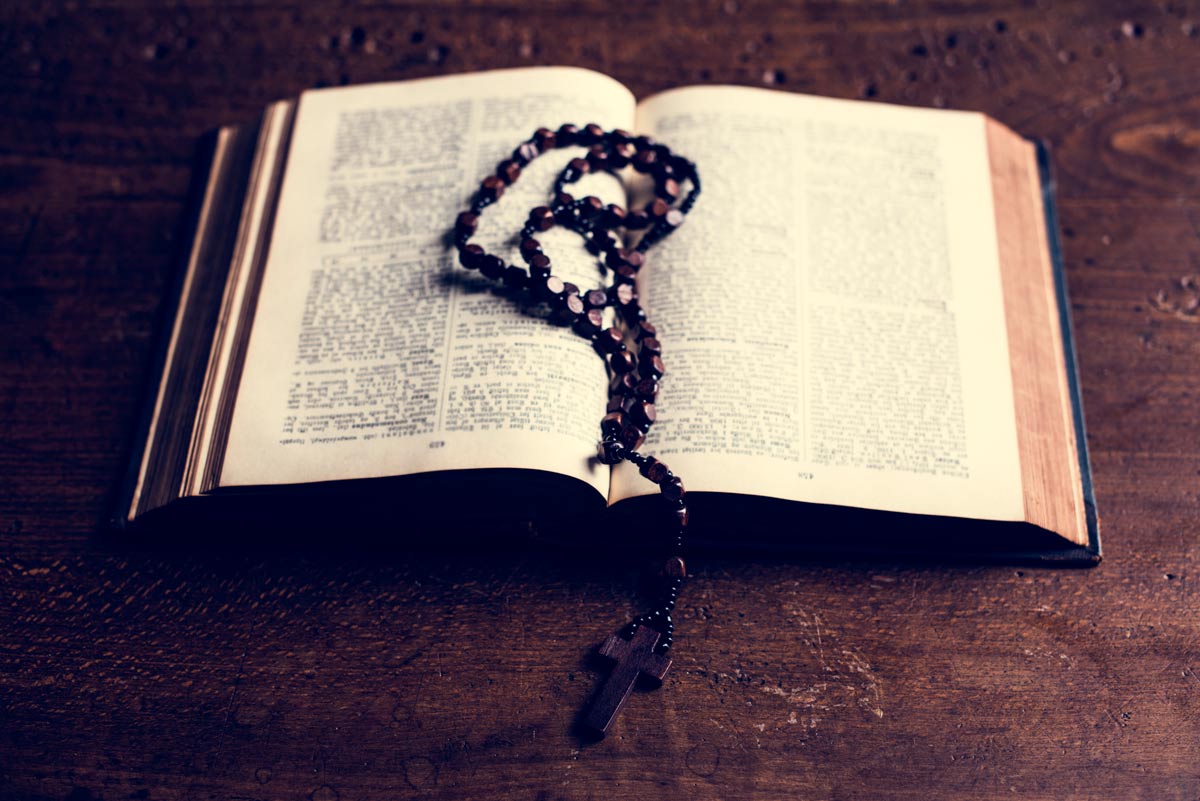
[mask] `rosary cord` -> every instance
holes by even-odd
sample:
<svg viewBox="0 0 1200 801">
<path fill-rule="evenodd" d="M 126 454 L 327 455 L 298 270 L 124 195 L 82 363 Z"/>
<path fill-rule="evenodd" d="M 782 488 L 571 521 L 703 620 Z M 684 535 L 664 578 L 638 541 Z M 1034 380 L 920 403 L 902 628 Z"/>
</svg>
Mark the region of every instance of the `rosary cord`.
<svg viewBox="0 0 1200 801">
<path fill-rule="evenodd" d="M 674 518 L 657 606 L 633 619 L 624 630 L 629 637 L 643 624 L 661 634 L 656 649 L 663 654 L 673 646 L 673 614 L 686 572 L 682 555 L 688 519 L 683 482 L 661 461 L 637 452 L 657 416 L 654 403 L 664 371 L 657 331 L 638 301 L 636 278 L 647 250 L 677 230 L 700 196 L 701 184 L 695 165 L 649 137 L 633 135 L 619 129 L 607 132 L 593 123 L 580 128 L 567 123 L 556 130 L 540 128 L 483 180 L 468 210 L 458 214 L 453 234 L 461 265 L 518 291 L 527 291 L 550 307 L 550 320 L 588 338 L 599 355 L 606 360 L 610 373 L 609 399 L 598 449 L 598 460 L 611 466 L 628 459 L 651 482 L 657 485 Z M 551 205 L 533 208 L 521 231 L 520 253 L 529 270 L 510 264 L 470 242 L 484 209 L 497 202 L 526 166 L 541 153 L 568 146 L 587 147 L 585 156 L 571 159 L 556 178 Z M 551 262 L 535 236 L 557 225 L 576 231 L 614 277 L 611 286 L 585 292 L 551 273 Z M 655 197 L 641 210 L 628 210 L 590 195 L 577 199 L 564 190 L 590 172 L 616 172 L 629 167 L 654 179 Z M 604 327 L 603 310 L 612 306 L 628 328 Z M 634 248 L 625 248 L 623 240 L 636 230 L 644 232 Z M 638 350 L 636 359 L 625 342 L 628 334 Z"/>
</svg>

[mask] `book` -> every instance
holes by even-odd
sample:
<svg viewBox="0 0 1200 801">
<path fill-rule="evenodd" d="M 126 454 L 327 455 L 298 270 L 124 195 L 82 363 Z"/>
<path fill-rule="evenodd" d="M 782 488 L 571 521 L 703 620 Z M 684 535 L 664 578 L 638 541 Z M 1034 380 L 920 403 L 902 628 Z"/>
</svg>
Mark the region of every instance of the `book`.
<svg viewBox="0 0 1200 801">
<path fill-rule="evenodd" d="M 626 462 L 611 469 L 594 459 L 610 377 L 585 338 L 547 323 L 539 307 L 458 266 L 448 231 L 482 179 L 537 127 L 592 123 L 652 136 L 697 164 L 705 192 L 680 230 L 651 250 L 636 289 L 659 329 L 667 370 L 657 402 L 658 419 L 644 447 L 684 478 L 699 546 L 894 551 L 1094 563 L 1101 554 L 1046 152 L 983 114 L 885 105 L 730 86 L 682 87 L 642 100 L 607 75 L 575 68 L 542 67 L 319 90 L 271 105 L 256 123 L 222 128 L 209 139 L 170 328 L 119 516 L 126 523 L 251 520 L 374 527 L 385 537 L 421 536 L 432 525 L 528 521 L 547 537 L 637 541 L 652 537 L 655 487 Z M 565 147 L 537 159 L 481 223 L 481 244 L 516 264 L 516 236 L 530 207 L 546 203 L 556 173 L 578 151 Z M 599 265 L 572 233 L 557 228 L 540 237 L 560 276 L 584 289 L 602 285 Z M 629 171 L 589 175 L 573 189 L 624 206 L 646 189 Z"/>
</svg>

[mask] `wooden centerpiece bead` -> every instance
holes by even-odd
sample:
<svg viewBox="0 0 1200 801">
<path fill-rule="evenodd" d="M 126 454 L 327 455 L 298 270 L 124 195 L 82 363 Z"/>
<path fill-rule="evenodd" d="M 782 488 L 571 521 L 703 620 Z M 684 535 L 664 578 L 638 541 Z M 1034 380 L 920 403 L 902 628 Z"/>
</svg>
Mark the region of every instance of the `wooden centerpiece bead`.
<svg viewBox="0 0 1200 801">
<path fill-rule="evenodd" d="M 577 334 L 590 340 L 595 351 L 606 359 L 610 372 L 609 393 L 596 459 L 609 466 L 628 460 L 648 479 L 658 485 L 676 520 L 670 542 L 671 553 L 659 572 L 664 583 L 658 607 L 633 619 L 621 634 L 609 638 L 601 652 L 619 661 L 636 653 L 639 666 L 615 676 L 597 698 L 587 720 L 603 734 L 628 694 L 628 683 L 641 672 L 660 682 L 671 662 L 664 655 L 673 646 L 673 612 L 686 570 L 680 555 L 687 518 L 682 481 L 657 459 L 637 452 L 657 418 L 656 399 L 664 370 L 658 333 L 638 301 L 635 279 L 644 262 L 644 252 L 679 227 L 699 196 L 701 183 L 694 164 L 653 139 L 617 129 L 607 133 L 593 122 L 581 128 L 571 124 L 539 128 L 483 181 L 469 208 L 454 219 L 453 239 L 461 266 L 502 281 L 513 292 L 527 292 L 550 308 L 550 322 L 571 326 Z M 558 174 L 550 203 L 532 208 L 520 232 L 519 254 L 529 266 L 528 272 L 470 242 L 479 227 L 480 213 L 503 196 L 506 188 L 518 181 L 526 166 L 545 152 L 562 147 L 583 147 L 583 155 L 571 158 Z M 610 269 L 611 285 L 584 292 L 551 272 L 551 260 L 534 235 L 558 225 L 572 230 L 582 238 L 585 248 Z M 654 196 L 643 209 L 625 208 L 590 195 L 578 200 L 562 188 L 593 172 L 613 173 L 630 165 L 653 180 Z M 636 356 L 627 348 L 623 329 L 605 326 L 605 308 L 612 305 L 638 345 Z M 643 232 L 630 248 L 613 232 Z"/>
</svg>

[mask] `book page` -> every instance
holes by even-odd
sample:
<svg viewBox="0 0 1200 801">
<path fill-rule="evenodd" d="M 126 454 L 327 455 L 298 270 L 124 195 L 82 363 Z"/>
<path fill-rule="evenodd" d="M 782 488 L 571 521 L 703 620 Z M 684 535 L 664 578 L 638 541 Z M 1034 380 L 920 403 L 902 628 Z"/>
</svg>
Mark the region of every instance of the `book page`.
<svg viewBox="0 0 1200 801">
<path fill-rule="evenodd" d="M 689 490 L 739 493 L 903 512 L 1008 520 L 1022 520 L 1022 493 L 994 220 L 982 116 L 807 97 L 753 89 L 718 87 L 676 90 L 650 99 L 639 108 L 639 127 L 697 163 L 704 192 L 683 228 L 650 254 L 641 288 L 661 334 L 667 371 L 657 406 L 659 420 L 645 446 L 683 476 Z M 654 489 L 624 465 L 615 475 L 610 501 Z"/>
<path fill-rule="evenodd" d="M 483 179 L 539 126 L 596 122 L 607 128 L 631 127 L 635 104 L 629 92 L 610 78 L 588 71 L 566 68 L 497 71 L 466 76 L 308 92 L 299 101 L 288 164 L 221 475 L 221 486 L 262 485 L 401 475 L 425 471 L 494 467 L 539 469 L 574 476 L 608 493 L 609 470 L 592 462 L 606 399 L 606 371 L 587 341 L 524 310 L 498 285 L 460 267 L 446 234 Z M 486 209 L 476 241 L 511 262 L 519 262 L 516 237 L 531 207 L 547 204 L 555 175 L 576 151 L 565 149 L 538 158 L 495 206 Z M 541 238 L 557 274 L 587 289 L 598 284 L 597 264 L 572 233 L 554 229 Z M 614 177 L 590 176 L 576 188 L 623 204 L 624 190 Z"/>
</svg>

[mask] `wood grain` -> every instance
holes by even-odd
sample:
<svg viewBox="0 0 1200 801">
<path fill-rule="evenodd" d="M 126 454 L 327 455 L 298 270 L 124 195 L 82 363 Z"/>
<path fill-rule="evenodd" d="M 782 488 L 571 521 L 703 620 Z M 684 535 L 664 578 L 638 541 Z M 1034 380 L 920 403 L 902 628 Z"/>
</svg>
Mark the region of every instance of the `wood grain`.
<svg viewBox="0 0 1200 801">
<path fill-rule="evenodd" d="M 1185 799 L 1200 797 L 1200 547 L 1200 319 L 1195 311 L 1200 264 L 1200 13 L 1192 3 L 824 3 L 790 6 L 745 0 L 681 4 L 411 2 L 400 5 L 159 3 L 125 0 L 94 8 L 73 3 L 5 4 L 0 13 L 0 581 L 0 799 L 302 798 L 581 799 L 626 795 L 644 798 Z M 305 88 L 538 63 L 575 64 L 609 72 L 641 96 L 679 84 L 729 82 L 884 101 L 981 110 L 1052 147 L 1106 561 L 1090 571 L 875 562 L 835 563 L 738 559 L 695 564 L 679 608 L 676 662 L 661 691 L 635 695 L 605 741 L 586 745 L 569 731 L 601 677 L 584 657 L 634 610 L 636 570 L 621 561 L 534 547 L 472 551 L 410 549 L 330 532 L 327 541 L 280 547 L 211 545 L 189 541 L 131 545 L 103 534 L 145 383 L 197 136 Z"/>
</svg>

